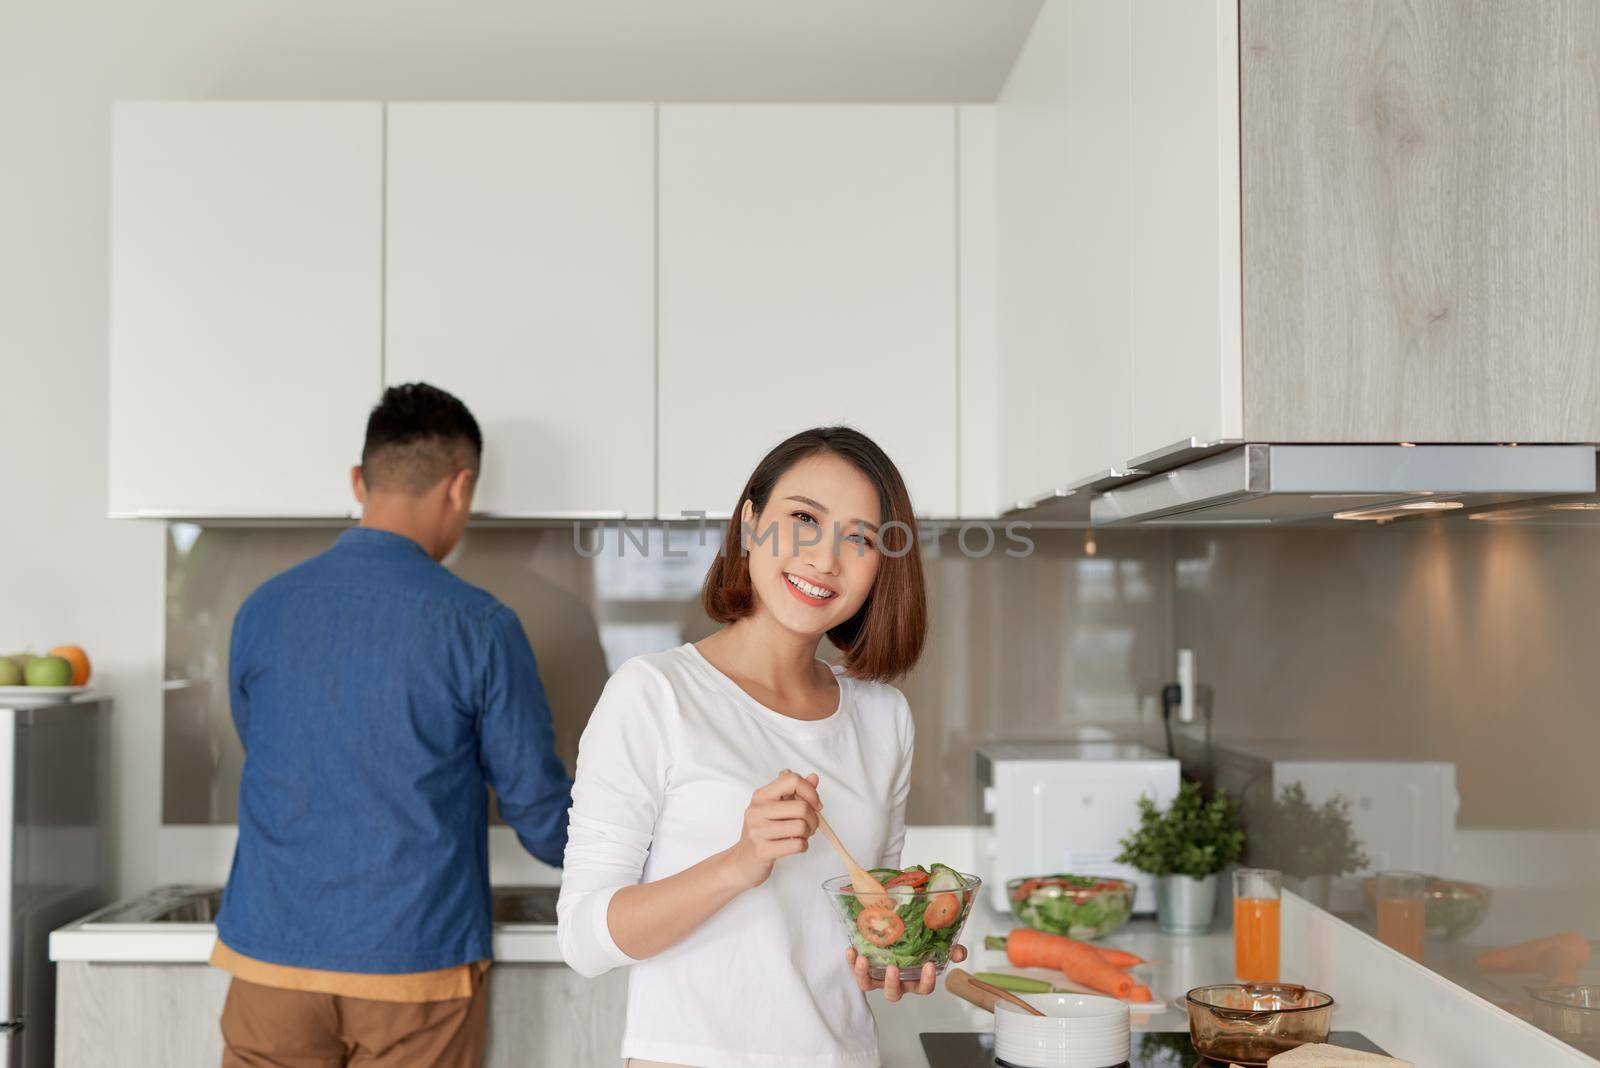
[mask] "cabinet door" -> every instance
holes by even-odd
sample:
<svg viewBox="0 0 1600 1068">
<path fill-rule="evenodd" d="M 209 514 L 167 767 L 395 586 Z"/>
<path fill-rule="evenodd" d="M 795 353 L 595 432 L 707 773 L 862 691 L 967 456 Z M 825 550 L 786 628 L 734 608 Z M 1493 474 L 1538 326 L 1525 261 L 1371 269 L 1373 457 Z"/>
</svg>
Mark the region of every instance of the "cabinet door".
<svg viewBox="0 0 1600 1068">
<path fill-rule="evenodd" d="M 748 474 L 768 449 L 793 432 L 820 424 L 848 422 L 874 437 L 901 469 L 919 514 L 953 516 L 957 509 L 955 112 L 941 106 L 687 105 L 660 108 L 660 511 L 669 518 L 691 508 L 728 515 Z"/>
<path fill-rule="evenodd" d="M 1140 456 L 1188 438 L 1211 440 L 1241 437 L 1243 386 L 1241 363 L 1237 0 L 1135 0 L 1130 6 L 1132 25 L 1129 270 L 1132 365 L 1133 456 Z"/>
<path fill-rule="evenodd" d="M 1536 4 L 1290 0 L 1243 0 L 1241 11 L 1245 277 L 1246 430 L 1254 439 L 1343 441 L 1600 441 L 1600 142 L 1600 7 L 1591 0 L 1546 0 Z"/>
<path fill-rule="evenodd" d="M 113 134 L 109 439 L 109 511 L 114 515 L 348 516 L 354 512 L 347 471 L 359 458 L 366 415 L 381 383 L 382 107 L 364 103 L 138 103 L 117 106 Z"/>
<path fill-rule="evenodd" d="M 1084 0 L 1045 5 L 998 102 L 1000 309 L 1003 492 L 1007 506 L 1123 465 L 1132 453 L 1132 375 L 1129 285 L 1129 0 Z"/>
<path fill-rule="evenodd" d="M 389 106 L 385 381 L 425 380 L 457 395 L 472 409 L 485 435 L 485 458 L 474 510 L 506 516 L 649 515 L 654 512 L 655 295 L 654 290 L 654 108 L 649 105 L 481 104 L 395 104 Z"/>
</svg>

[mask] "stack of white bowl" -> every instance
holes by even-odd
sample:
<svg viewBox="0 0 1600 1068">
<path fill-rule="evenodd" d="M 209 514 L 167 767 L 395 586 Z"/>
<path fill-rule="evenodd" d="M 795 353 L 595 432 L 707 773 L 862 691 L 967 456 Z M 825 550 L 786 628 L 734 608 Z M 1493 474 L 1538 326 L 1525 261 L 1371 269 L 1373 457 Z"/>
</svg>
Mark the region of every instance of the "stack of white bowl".
<svg viewBox="0 0 1600 1068">
<path fill-rule="evenodd" d="M 1037 1018 L 1004 1001 L 995 1004 L 995 1057 L 1016 1068 L 1111 1068 L 1130 1060 L 1130 1011 L 1126 1003 L 1113 998 L 1074 994 L 1050 994 L 1046 995 L 1024 995 L 1024 999 L 1047 1015 Z"/>
</svg>

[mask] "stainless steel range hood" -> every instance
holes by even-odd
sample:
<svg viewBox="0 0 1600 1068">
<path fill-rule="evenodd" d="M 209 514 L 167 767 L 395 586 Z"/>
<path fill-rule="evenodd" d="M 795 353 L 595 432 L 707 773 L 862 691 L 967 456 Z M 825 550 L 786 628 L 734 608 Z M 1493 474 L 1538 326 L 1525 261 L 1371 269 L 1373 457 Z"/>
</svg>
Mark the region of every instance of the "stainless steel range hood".
<svg viewBox="0 0 1600 1068">
<path fill-rule="evenodd" d="M 1552 496 L 1595 493 L 1596 452 L 1590 445 L 1289 445 L 1217 443 L 1169 455 L 1201 457 L 1158 471 L 1133 469 L 1056 496 L 1088 496 L 1088 517 L 1094 525 L 1241 525 L 1331 522 L 1335 520 L 1391 520 Z"/>
</svg>

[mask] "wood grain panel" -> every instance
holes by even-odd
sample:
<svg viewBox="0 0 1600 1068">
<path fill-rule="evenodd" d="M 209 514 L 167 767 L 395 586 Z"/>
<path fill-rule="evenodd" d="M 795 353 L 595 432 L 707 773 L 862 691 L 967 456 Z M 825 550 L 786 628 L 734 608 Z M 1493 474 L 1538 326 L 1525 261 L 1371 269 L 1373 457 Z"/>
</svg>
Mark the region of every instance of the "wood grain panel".
<svg viewBox="0 0 1600 1068">
<path fill-rule="evenodd" d="M 213 1067 L 220 1063 L 223 1047 L 218 1023 L 230 978 L 226 973 L 202 964 L 167 965 L 61 962 L 57 969 L 56 1065 L 60 1068 L 125 1068 L 130 1065 L 162 1065 L 168 1068 Z"/>
<path fill-rule="evenodd" d="M 1244 292 L 1245 434 L 1254 440 L 1600 441 L 1600 5 L 1588 0 L 1461 2 L 1450 0 L 1240 0 Z"/>
</svg>

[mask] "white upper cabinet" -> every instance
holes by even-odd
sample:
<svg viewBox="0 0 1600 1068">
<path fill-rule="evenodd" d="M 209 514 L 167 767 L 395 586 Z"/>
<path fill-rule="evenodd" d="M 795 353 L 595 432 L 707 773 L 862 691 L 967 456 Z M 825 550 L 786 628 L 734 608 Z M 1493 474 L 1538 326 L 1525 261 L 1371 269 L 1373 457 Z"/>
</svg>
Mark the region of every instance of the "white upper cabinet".
<svg viewBox="0 0 1600 1068">
<path fill-rule="evenodd" d="M 1129 457 L 1138 457 L 1190 438 L 1208 441 L 1242 436 L 1241 283 L 1238 26 L 1236 0 L 1136 0 L 1125 5 L 1131 18 L 1131 123 L 1128 231 L 1133 433 Z"/>
<path fill-rule="evenodd" d="M 999 448 L 1000 438 L 996 253 L 997 204 L 995 107 L 987 104 L 958 107 L 959 187 L 959 391 L 960 517 L 966 519 L 995 518 L 1002 509 Z"/>
<path fill-rule="evenodd" d="M 953 517 L 958 512 L 956 110 L 948 106 L 684 105 L 659 109 L 659 511 L 668 518 L 692 509 L 727 516 L 751 470 L 768 449 L 793 432 L 819 424 L 851 423 L 877 440 L 905 475 L 918 514 Z"/>
<path fill-rule="evenodd" d="M 649 516 L 655 511 L 655 108 L 646 104 L 438 104 L 389 105 L 385 382 L 427 381 L 460 396 L 481 423 L 486 453 L 474 510 L 501 516 Z"/>
<path fill-rule="evenodd" d="M 348 470 L 359 458 L 366 415 L 381 385 L 383 106 L 369 103 L 232 103 L 120 104 L 115 111 L 113 146 L 108 508 L 112 515 L 347 516 L 353 512 Z"/>
<path fill-rule="evenodd" d="M 998 102 L 1000 305 L 1003 491 L 1012 502 L 1128 468 L 1130 459 L 1185 439 L 1239 436 L 1241 403 L 1237 46 L 1235 0 L 1047 0 Z"/>
<path fill-rule="evenodd" d="M 1130 149 L 1130 10 L 1128 0 L 1082 0 L 1045 5 L 999 99 L 997 110 L 999 295 L 1002 492 L 1007 506 L 1123 465 L 1132 452 L 1133 386 L 1130 309 L 1131 192 L 1126 168 Z"/>
</svg>

